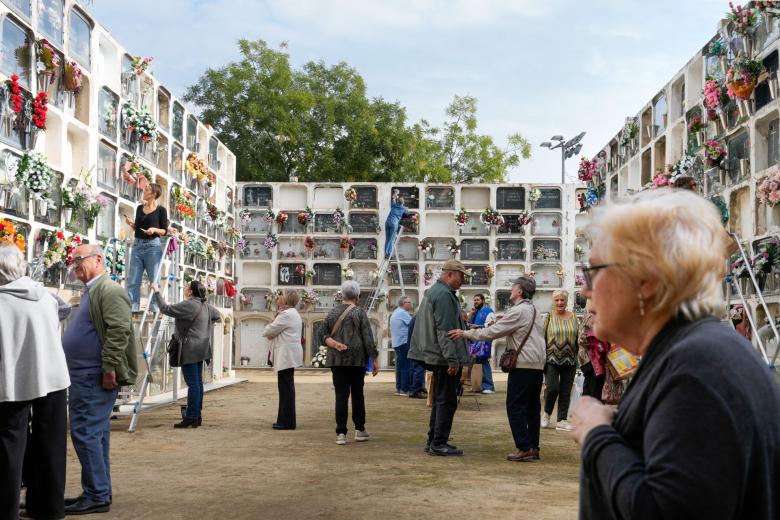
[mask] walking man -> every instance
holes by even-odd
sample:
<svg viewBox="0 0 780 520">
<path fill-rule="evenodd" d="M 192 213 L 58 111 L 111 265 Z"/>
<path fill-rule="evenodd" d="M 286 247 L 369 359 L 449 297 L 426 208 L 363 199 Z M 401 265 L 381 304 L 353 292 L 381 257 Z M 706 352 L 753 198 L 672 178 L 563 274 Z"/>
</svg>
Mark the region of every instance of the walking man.
<svg viewBox="0 0 780 520">
<path fill-rule="evenodd" d="M 519 352 L 515 365 L 509 372 L 506 404 L 508 419 L 517 451 L 509 454 L 506 458 L 511 461 L 527 461 L 540 459 L 539 447 L 541 403 L 540 397 L 546 353 L 546 347 L 543 329 L 532 301 L 537 285 L 532 278 L 523 276 L 513 282 L 510 297 L 513 305 L 500 319 L 490 326 L 466 331 L 455 328 L 449 332 L 449 337 L 455 340 L 462 338 L 473 340 L 491 340 L 507 336 L 507 349 L 514 349 Z"/>
<path fill-rule="evenodd" d="M 474 393 L 480 391 L 484 394 L 492 394 L 495 390 L 490 363 L 491 359 L 492 341 L 488 340 L 484 341 L 478 340 L 472 343 L 471 348 L 472 354 L 475 354 L 475 364 L 480 364 L 482 368 L 481 388 L 473 388 Z M 480 294 L 476 294 L 473 299 L 474 306 L 470 316 L 468 325 L 471 330 L 485 327 L 487 318 L 493 311 L 490 306 L 486 305 L 484 295 Z"/>
<path fill-rule="evenodd" d="M 65 514 L 70 515 L 109 512 L 112 495 L 109 456 L 110 419 L 120 385 L 130 385 L 136 382 L 136 359 L 130 302 L 127 292 L 106 274 L 103 249 L 96 245 L 81 245 L 74 250 L 72 263 L 76 277 L 85 284 L 79 307 L 63 338 L 63 345 L 70 375 L 69 411 L 72 441 L 82 468 L 81 475 L 82 494 L 78 498 L 66 499 Z"/>
<path fill-rule="evenodd" d="M 398 306 L 390 317 L 390 327 L 392 346 L 395 352 L 396 395 L 405 396 L 409 394 L 409 373 L 407 357 L 409 348 L 408 331 L 408 327 L 412 318 L 409 311 L 412 307 L 412 302 L 407 296 L 401 296 L 398 301 Z"/>
<path fill-rule="evenodd" d="M 426 292 L 418 310 L 410 348 L 409 357 L 422 363 L 433 373 L 433 399 L 426 450 L 430 455 L 447 456 L 463 455 L 463 450 L 448 443 L 454 415 L 457 408 L 457 390 L 463 366 L 469 365 L 471 361 L 466 342 L 463 338 L 452 339 L 446 334 L 452 329 L 466 329 L 456 292 L 461 286 L 467 273 L 465 266 L 458 260 L 449 260 L 444 264 L 442 274 L 435 284 Z"/>
</svg>

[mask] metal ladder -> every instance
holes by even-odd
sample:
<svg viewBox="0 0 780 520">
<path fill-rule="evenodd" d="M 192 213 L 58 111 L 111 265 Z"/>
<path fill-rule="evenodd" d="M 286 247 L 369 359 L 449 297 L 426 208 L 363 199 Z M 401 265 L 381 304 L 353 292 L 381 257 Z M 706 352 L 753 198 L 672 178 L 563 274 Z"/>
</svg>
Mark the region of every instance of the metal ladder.
<svg viewBox="0 0 780 520">
<path fill-rule="evenodd" d="M 150 359 L 154 360 L 159 351 L 161 340 L 167 335 L 168 329 L 174 325 L 174 319 L 167 316 L 161 315 L 159 308 L 154 312 L 149 333 L 145 343 L 143 339 L 143 333 L 152 302 L 152 295 L 150 295 L 140 321 L 138 339 L 142 345 L 146 369 L 136 403 L 133 406 L 133 410 L 128 432 L 135 432 L 143 406 L 143 402 L 153 377 Z M 158 266 L 154 279 L 158 279 L 162 271 L 165 258 L 170 256 L 171 268 L 170 275 L 164 278 L 160 292 L 165 294 L 170 285 L 178 295 L 179 289 L 180 248 L 169 255 L 168 250 L 171 240 L 178 240 L 174 237 L 169 237 L 166 241 L 163 256 Z M 179 368 L 176 368 L 173 382 L 175 387 L 179 377 Z"/>
<path fill-rule="evenodd" d="M 727 286 L 726 297 L 727 307 L 730 301 L 730 294 L 732 286 L 736 289 L 737 295 L 749 322 L 756 341 L 759 352 L 770 370 L 774 370 L 777 365 L 778 355 L 780 355 L 780 336 L 775 321 L 763 296 L 761 290 L 754 273 L 748 261 L 748 258 L 737 234 L 729 231 L 729 236 L 734 240 L 738 247 L 740 257 L 749 275 L 750 282 L 757 297 L 759 304 L 763 309 L 768 321 L 768 325 L 775 340 L 775 350 L 770 360 L 764 341 L 763 334 L 759 333 L 760 329 L 757 325 L 757 319 L 752 312 L 752 308 L 746 298 L 739 283 L 735 281 L 733 275 L 730 274 L 726 276 Z M 728 318 L 728 322 L 734 327 L 733 322 Z"/>
<path fill-rule="evenodd" d="M 398 271 L 397 270 L 400 284 L 402 296 L 405 296 L 405 287 L 403 279 L 403 275 L 397 249 L 397 245 L 402 235 L 403 226 L 399 226 L 399 229 L 393 243 L 390 257 L 384 259 L 379 268 L 379 274 L 376 286 L 364 309 L 366 314 L 370 314 L 372 310 L 376 307 L 376 303 L 381 294 L 383 283 L 385 282 L 387 269 L 394 257 Z"/>
</svg>

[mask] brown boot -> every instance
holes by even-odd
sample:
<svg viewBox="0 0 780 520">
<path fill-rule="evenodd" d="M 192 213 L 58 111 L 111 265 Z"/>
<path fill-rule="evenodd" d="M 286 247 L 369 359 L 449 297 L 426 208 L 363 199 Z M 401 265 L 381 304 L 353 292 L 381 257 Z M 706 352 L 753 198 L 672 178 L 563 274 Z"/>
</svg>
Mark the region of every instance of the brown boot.
<svg viewBox="0 0 780 520">
<path fill-rule="evenodd" d="M 510 461 L 515 461 L 519 462 L 524 461 L 532 461 L 534 457 L 534 452 L 533 448 L 528 450 L 519 450 L 515 452 L 508 454 L 506 458 Z"/>
</svg>

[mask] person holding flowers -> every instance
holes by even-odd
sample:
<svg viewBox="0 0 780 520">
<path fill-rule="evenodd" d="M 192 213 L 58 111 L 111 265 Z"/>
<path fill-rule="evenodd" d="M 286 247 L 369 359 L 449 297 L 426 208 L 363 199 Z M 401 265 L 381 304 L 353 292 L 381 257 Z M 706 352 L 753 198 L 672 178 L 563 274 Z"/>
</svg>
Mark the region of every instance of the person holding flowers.
<svg viewBox="0 0 780 520">
<path fill-rule="evenodd" d="M 396 188 L 393 192 L 391 208 L 385 224 L 385 233 L 386 235 L 384 253 L 386 259 L 390 258 L 400 226 L 401 219 L 411 215 L 404 204 L 404 199 L 399 196 L 399 192 Z"/>
<path fill-rule="evenodd" d="M 162 187 L 156 183 L 150 183 L 143 191 L 143 204 L 137 207 L 134 221 L 125 215 L 125 222 L 135 231 L 128 280 L 128 292 L 132 305 L 133 312 L 138 312 L 140 308 L 140 287 L 145 270 L 148 279 L 155 283 L 159 283 L 158 272 L 158 267 L 162 259 L 163 253 L 160 237 L 166 235 L 169 223 L 166 207 L 159 205 L 158 200 L 162 193 Z M 157 309 L 152 302 L 152 308 Z"/>
</svg>

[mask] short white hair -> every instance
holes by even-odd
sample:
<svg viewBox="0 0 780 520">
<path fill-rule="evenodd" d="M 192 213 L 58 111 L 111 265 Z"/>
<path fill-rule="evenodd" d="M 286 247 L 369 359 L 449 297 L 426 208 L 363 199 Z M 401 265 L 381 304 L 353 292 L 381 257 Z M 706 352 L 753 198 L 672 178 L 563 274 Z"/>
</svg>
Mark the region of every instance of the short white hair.
<svg viewBox="0 0 780 520">
<path fill-rule="evenodd" d="M 27 268 L 27 263 L 21 250 L 14 244 L 4 242 L 0 242 L 0 285 L 4 285 L 14 281 L 24 276 Z"/>
<path fill-rule="evenodd" d="M 359 283 L 353 280 L 347 280 L 342 284 L 341 289 L 342 295 L 344 299 L 351 300 L 357 299 L 361 293 L 361 289 Z"/>
</svg>

